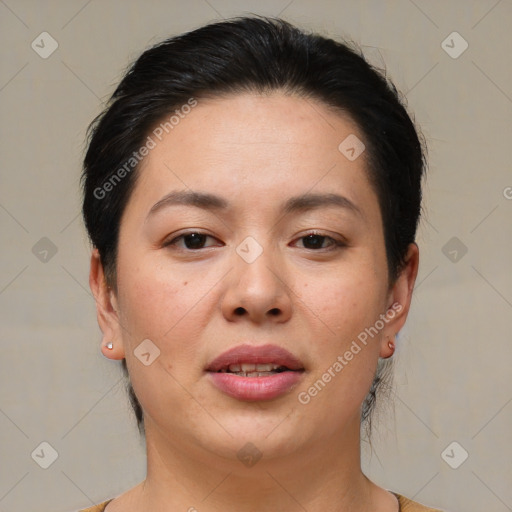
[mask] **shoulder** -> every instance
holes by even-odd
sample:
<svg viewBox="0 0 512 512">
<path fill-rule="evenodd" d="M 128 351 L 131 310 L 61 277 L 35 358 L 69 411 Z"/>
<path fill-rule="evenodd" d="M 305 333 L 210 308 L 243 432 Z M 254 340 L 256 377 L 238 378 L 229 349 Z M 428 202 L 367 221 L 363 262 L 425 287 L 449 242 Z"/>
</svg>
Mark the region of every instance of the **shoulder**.
<svg viewBox="0 0 512 512">
<path fill-rule="evenodd" d="M 113 498 L 99 504 L 89 508 L 80 510 L 79 512 L 104 512 L 105 508 L 109 502 L 113 500 Z"/>
<path fill-rule="evenodd" d="M 427 506 L 411 500 L 401 495 L 394 493 L 398 499 L 400 506 L 400 512 L 442 512 L 441 510 L 432 508 Z"/>
</svg>

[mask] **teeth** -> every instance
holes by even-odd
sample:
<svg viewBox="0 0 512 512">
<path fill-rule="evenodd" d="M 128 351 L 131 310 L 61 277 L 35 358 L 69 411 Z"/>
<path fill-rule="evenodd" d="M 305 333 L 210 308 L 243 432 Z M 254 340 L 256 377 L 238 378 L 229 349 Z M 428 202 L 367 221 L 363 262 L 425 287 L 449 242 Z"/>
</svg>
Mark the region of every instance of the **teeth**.
<svg viewBox="0 0 512 512">
<path fill-rule="evenodd" d="M 267 376 L 270 374 L 274 374 L 276 369 L 282 368 L 282 366 L 277 364 L 269 363 L 260 364 L 246 363 L 240 364 L 230 364 L 228 368 L 223 368 L 219 371 L 223 373 L 229 372 L 241 376 L 257 377 L 255 376 Z"/>
<path fill-rule="evenodd" d="M 256 370 L 259 372 L 268 372 L 273 370 L 279 367 L 280 366 L 268 363 L 266 364 L 257 364 L 256 366 Z"/>
<path fill-rule="evenodd" d="M 233 374 L 243 377 L 265 377 L 276 374 L 275 373 L 271 371 L 267 372 L 259 372 L 255 371 L 251 372 L 246 372 L 240 371 L 242 372 L 236 372 Z"/>
<path fill-rule="evenodd" d="M 260 364 L 242 363 L 241 365 L 237 364 L 232 364 L 228 367 L 230 372 L 241 372 L 239 371 L 246 372 L 266 372 L 273 371 L 281 366 L 276 364 L 270 363 Z"/>
</svg>

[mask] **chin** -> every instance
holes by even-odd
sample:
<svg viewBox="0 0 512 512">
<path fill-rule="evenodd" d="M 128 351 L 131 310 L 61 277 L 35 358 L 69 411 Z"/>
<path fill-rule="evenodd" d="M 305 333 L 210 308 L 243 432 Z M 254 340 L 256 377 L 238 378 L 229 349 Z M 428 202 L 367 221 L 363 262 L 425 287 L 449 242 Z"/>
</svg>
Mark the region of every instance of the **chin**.
<svg viewBox="0 0 512 512">
<path fill-rule="evenodd" d="M 315 429 L 309 429 L 302 419 L 298 417 L 290 406 L 272 410 L 267 403 L 265 409 L 253 404 L 251 409 L 223 412 L 221 424 L 231 435 L 219 437 L 217 429 L 212 435 L 216 438 L 207 444 L 211 446 L 217 446 L 222 455 L 232 459 L 234 453 L 238 456 L 242 456 L 244 447 L 249 451 L 254 447 L 265 454 L 265 458 L 285 456 L 295 451 L 302 442 L 306 442 L 310 435 L 314 435 Z"/>
</svg>

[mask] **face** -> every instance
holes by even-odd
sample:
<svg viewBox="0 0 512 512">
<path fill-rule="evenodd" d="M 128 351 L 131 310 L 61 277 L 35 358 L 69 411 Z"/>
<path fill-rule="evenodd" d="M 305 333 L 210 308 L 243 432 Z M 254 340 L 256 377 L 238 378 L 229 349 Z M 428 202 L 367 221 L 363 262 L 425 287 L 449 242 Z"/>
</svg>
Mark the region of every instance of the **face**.
<svg viewBox="0 0 512 512">
<path fill-rule="evenodd" d="M 404 325 L 415 275 L 415 258 L 396 283 L 389 283 L 382 222 L 377 197 L 368 179 L 365 153 L 350 159 L 337 148 L 349 135 L 364 139 L 355 123 L 314 101 L 275 93 L 266 96 L 249 94 L 197 101 L 197 106 L 157 142 L 144 161 L 121 222 L 117 268 L 117 291 L 99 316 L 105 340 L 114 341 L 114 351 L 104 351 L 111 359 L 125 357 L 135 392 L 144 410 L 147 434 L 178 450 L 201 450 L 232 459 L 249 440 L 269 458 L 341 442 L 344 434 L 359 432 L 360 407 L 370 387 L 379 357 L 390 356 L 387 341 Z M 249 375 L 238 374 L 245 368 Z"/>
</svg>

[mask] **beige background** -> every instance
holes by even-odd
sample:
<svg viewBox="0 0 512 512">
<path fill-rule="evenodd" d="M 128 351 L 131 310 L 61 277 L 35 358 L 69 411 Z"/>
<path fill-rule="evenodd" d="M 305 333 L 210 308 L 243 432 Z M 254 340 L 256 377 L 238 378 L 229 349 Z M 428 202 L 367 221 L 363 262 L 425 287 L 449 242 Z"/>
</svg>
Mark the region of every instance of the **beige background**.
<svg viewBox="0 0 512 512">
<path fill-rule="evenodd" d="M 419 240 L 422 260 L 411 316 L 397 347 L 396 395 L 377 425 L 372 452 L 364 445 L 364 466 L 377 483 L 420 501 L 455 512 L 512 511 L 512 406 L 510 321 L 512 310 L 512 189 L 510 125 L 512 110 L 511 36 L 512 4 L 509 0 L 419 0 L 369 1 L 300 0 L 74 1 L 1 0 L 0 5 L 1 74 L 0 79 L 1 137 L 0 235 L 1 241 L 0 302 L 0 382 L 0 511 L 68 512 L 115 496 L 144 479 L 145 459 L 117 365 L 101 357 L 94 305 L 88 287 L 88 245 L 79 214 L 80 202 L 78 183 L 86 126 L 99 111 L 129 62 L 152 43 L 215 19 L 250 12 L 278 16 L 335 37 L 348 37 L 362 44 L 373 63 L 385 62 L 389 73 L 404 93 L 430 144 L 430 168 Z M 43 60 L 30 45 L 45 30 L 58 42 L 58 50 Z M 59 453 L 50 468 L 42 469 L 30 455 L 44 440 Z M 440 44 L 456 30 L 470 46 L 457 59 L 449 55 Z M 470 457 L 455 470 L 440 455 L 453 440 L 460 444 L 444 458 L 456 464 L 466 449 Z M 451 52 L 461 51 L 462 39 L 447 39 Z M 42 237 L 50 239 L 57 252 L 42 253 L 52 247 Z M 459 245 L 444 247 L 455 236 Z M 51 450 L 42 446 L 47 461 Z"/>
</svg>

